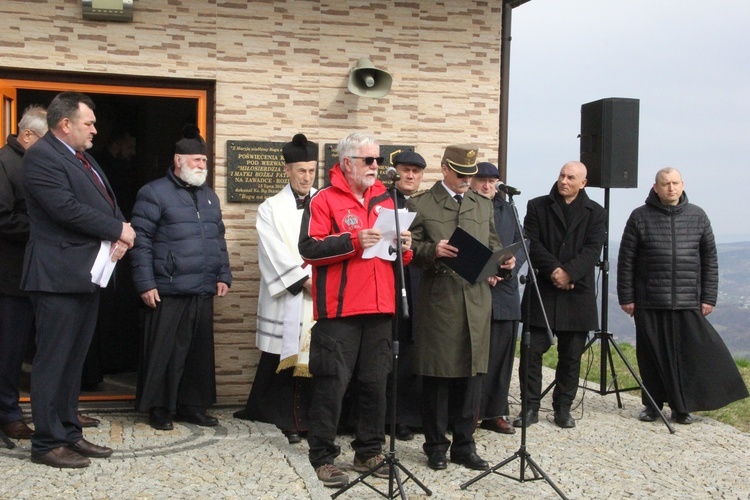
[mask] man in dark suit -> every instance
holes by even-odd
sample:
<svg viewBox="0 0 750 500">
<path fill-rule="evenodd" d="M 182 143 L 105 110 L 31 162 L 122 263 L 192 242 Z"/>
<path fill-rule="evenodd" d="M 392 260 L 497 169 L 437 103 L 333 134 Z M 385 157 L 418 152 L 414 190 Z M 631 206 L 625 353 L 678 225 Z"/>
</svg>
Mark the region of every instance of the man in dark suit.
<svg viewBox="0 0 750 500">
<path fill-rule="evenodd" d="M 575 428 L 575 422 L 571 416 L 570 409 L 577 392 L 581 359 L 588 332 L 598 328 L 597 293 L 594 272 L 606 235 L 606 212 L 599 204 L 589 199 L 585 191 L 587 170 L 584 164 L 577 161 L 571 161 L 563 165 L 556 183 L 548 194 L 529 201 L 523 227 L 530 242 L 530 259 L 538 273 L 538 286 L 550 326 L 558 340 L 558 358 L 553 395 L 554 423 L 562 428 Z M 527 403 L 526 426 L 538 422 L 542 380 L 542 356 L 551 347 L 537 294 L 525 294 L 522 310 L 531 296 L 529 322 L 531 339 L 528 377 L 525 393 Z M 523 423 L 520 415 L 513 422 L 514 427 L 521 427 Z"/>
<path fill-rule="evenodd" d="M 37 352 L 33 361 L 31 388 L 33 421 L 36 429 L 32 439 L 32 461 L 60 468 L 87 467 L 91 461 L 86 457 L 109 457 L 113 451 L 109 448 L 94 445 L 83 438 L 80 422 L 76 416 L 83 363 L 96 325 L 100 286 L 92 282 L 91 269 L 104 242 L 112 242 L 111 260 L 119 260 L 134 243 L 135 232 L 124 220 L 105 175 L 94 159 L 84 151 L 90 148 L 96 131 L 93 101 L 86 94 L 63 92 L 55 97 L 48 108 L 47 119 L 49 130 L 24 156 L 23 164 L 27 206 L 30 218 L 30 238 L 26 249 L 22 286 L 30 295 L 35 312 Z"/>
</svg>

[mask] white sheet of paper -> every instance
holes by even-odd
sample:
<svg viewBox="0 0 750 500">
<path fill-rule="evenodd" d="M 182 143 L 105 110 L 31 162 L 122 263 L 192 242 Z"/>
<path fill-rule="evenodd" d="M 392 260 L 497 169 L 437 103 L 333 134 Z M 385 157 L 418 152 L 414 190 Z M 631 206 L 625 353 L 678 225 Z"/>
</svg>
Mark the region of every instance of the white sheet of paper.
<svg viewBox="0 0 750 500">
<path fill-rule="evenodd" d="M 117 263 L 111 261 L 111 257 L 114 250 L 110 241 L 102 241 L 97 257 L 91 269 L 92 283 L 96 284 L 103 288 L 106 287 Z"/>
<path fill-rule="evenodd" d="M 396 232 L 396 227 L 394 213 L 393 209 L 383 208 L 380 213 L 373 227 L 381 232 L 382 237 L 379 242 L 363 251 L 363 258 L 367 259 L 377 257 L 384 260 L 395 261 L 397 253 L 389 253 L 390 247 L 398 240 Z M 409 212 L 404 209 L 398 210 L 399 224 L 399 228 L 402 232 L 408 229 L 416 216 L 416 212 Z"/>
</svg>

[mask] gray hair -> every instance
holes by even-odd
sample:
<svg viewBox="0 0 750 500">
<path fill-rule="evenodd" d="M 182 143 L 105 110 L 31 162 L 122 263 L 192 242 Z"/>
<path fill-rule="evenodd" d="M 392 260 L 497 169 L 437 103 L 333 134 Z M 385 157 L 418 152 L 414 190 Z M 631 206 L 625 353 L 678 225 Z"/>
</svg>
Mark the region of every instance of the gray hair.
<svg viewBox="0 0 750 500">
<path fill-rule="evenodd" d="M 663 174 L 668 174 L 673 172 L 677 172 L 680 176 L 681 181 L 682 179 L 681 173 L 675 168 L 671 167 L 666 167 L 661 169 L 656 173 L 655 178 L 655 183 L 659 183 L 659 177 Z"/>
<path fill-rule="evenodd" d="M 336 150 L 340 161 L 342 161 L 344 157 L 350 157 L 353 155 L 357 155 L 361 148 L 373 145 L 380 145 L 374 135 L 362 132 L 354 132 L 342 139 L 338 144 Z"/>
<path fill-rule="evenodd" d="M 40 136 L 44 135 L 48 131 L 47 118 L 47 112 L 44 107 L 37 105 L 29 105 L 24 111 L 21 119 L 18 125 L 18 132 L 28 129 Z"/>
</svg>

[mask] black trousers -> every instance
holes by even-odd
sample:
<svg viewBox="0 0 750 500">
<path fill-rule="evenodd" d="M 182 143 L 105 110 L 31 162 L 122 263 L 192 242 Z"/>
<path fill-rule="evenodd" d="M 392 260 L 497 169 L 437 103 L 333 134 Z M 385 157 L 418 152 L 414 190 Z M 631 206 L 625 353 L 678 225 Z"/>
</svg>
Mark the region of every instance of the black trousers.
<svg viewBox="0 0 750 500">
<path fill-rule="evenodd" d="M 588 333 L 587 331 L 554 331 L 557 339 L 558 362 L 556 367 L 555 384 L 553 392 L 553 407 L 554 411 L 563 410 L 569 410 L 577 393 L 579 383 L 581 358 L 585 346 Z M 526 388 L 527 408 L 539 410 L 542 388 L 542 356 L 551 346 L 545 328 L 530 326 L 529 370 L 528 381 Z M 523 372 L 524 366 L 521 362 L 519 369 L 520 380 L 523 381 Z"/>
<path fill-rule="evenodd" d="M 452 456 L 464 456 L 476 450 L 473 434 L 478 417 L 482 383 L 482 376 L 450 378 L 423 376 L 422 401 L 422 415 L 425 438 L 423 449 L 427 454 L 438 451 L 444 453 L 450 448 Z M 448 426 L 449 416 L 453 419 L 453 442 L 447 439 L 446 434 Z"/>
<path fill-rule="evenodd" d="M 356 454 L 362 458 L 366 459 L 381 453 L 385 442 L 386 381 L 392 365 L 391 342 L 391 315 L 361 315 L 346 318 L 318 320 L 313 327 L 311 335 L 310 368 L 312 375 L 312 396 L 308 430 L 309 460 L 314 468 L 333 462 L 340 453 L 340 447 L 335 444 L 338 423 L 341 412 L 343 397 L 353 376 L 355 381 L 356 403 L 356 438 L 351 444 Z"/>
<path fill-rule="evenodd" d="M 142 362 L 138 375 L 137 398 L 137 410 L 146 412 L 155 407 L 162 407 L 173 411 L 180 406 L 199 408 L 205 408 L 216 402 L 213 320 L 213 296 L 188 295 L 184 296 L 163 296 L 155 309 L 149 309 L 146 316 Z"/>
<path fill-rule="evenodd" d="M 19 405 L 19 387 L 22 364 L 28 341 L 32 334 L 34 326 L 34 316 L 32 304 L 29 298 L 0 294 L 0 425 L 2 425 L 22 419 L 23 413 Z"/>
<path fill-rule="evenodd" d="M 518 329 L 518 321 L 510 320 L 492 320 L 491 325 L 489 360 L 487 374 L 483 377 L 480 415 L 481 419 L 490 419 L 509 415 L 508 397 L 515 355 L 515 347 Z"/>
<path fill-rule="evenodd" d="M 31 439 L 33 456 L 40 456 L 55 448 L 78 442 L 83 436 L 77 416 L 78 402 L 83 365 L 96 325 L 100 291 L 91 293 L 67 294 L 32 292 L 31 297 L 35 313 L 36 329 L 36 353 L 34 357 L 31 381 L 31 406 L 35 431 Z"/>
</svg>

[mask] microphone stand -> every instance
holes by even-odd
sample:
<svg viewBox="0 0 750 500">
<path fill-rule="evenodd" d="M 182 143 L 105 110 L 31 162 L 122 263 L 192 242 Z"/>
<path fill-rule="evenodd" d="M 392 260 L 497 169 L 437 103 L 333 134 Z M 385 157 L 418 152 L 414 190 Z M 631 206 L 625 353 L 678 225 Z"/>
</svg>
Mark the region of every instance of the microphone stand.
<svg viewBox="0 0 750 500">
<path fill-rule="evenodd" d="M 389 499 L 399 497 L 404 500 L 407 498 L 403 484 L 410 479 L 420 487 L 428 497 L 433 493 L 403 465 L 396 456 L 395 444 L 396 440 L 397 392 L 399 350 L 398 317 L 399 312 L 406 319 L 409 315 L 401 241 L 401 234 L 398 211 L 397 189 L 394 182 L 391 193 L 393 202 L 397 243 L 388 250 L 391 254 L 396 253 L 396 264 L 398 271 L 398 287 L 400 291 L 400 308 L 398 296 L 396 300 L 396 314 L 393 320 L 392 336 L 393 354 L 392 370 L 390 374 L 390 381 L 392 390 L 390 396 L 391 400 L 390 413 L 389 451 L 384 455 L 384 459 L 333 494 L 330 498 L 335 498 L 357 484 L 362 483 L 379 494 Z M 388 467 L 389 473 L 387 494 L 379 490 L 365 480 L 383 467 Z M 398 470 L 403 472 L 407 477 L 403 482 Z"/>
<path fill-rule="evenodd" d="M 0 439 L 4 444 L 7 449 L 12 449 L 16 446 L 1 429 L 0 431 Z"/>
<path fill-rule="evenodd" d="M 514 454 L 470 480 L 460 485 L 462 490 L 492 473 L 500 475 L 520 482 L 533 481 L 544 479 L 562 499 L 568 500 L 565 495 L 531 457 L 527 450 L 526 444 L 527 426 L 527 410 L 528 400 L 527 389 L 531 338 L 530 333 L 530 315 L 531 287 L 535 290 L 547 328 L 547 334 L 551 344 L 556 344 L 552 333 L 544 307 L 536 278 L 536 274 L 530 257 L 526 239 L 522 237 L 521 241 L 528 268 L 526 279 L 520 279 L 525 285 L 524 293 L 525 297 L 523 314 L 524 318 L 522 332 L 521 357 L 522 374 L 521 381 L 521 400 L 522 404 L 521 415 L 522 422 L 521 431 L 521 446 Z M 516 459 L 520 460 L 519 478 L 497 471 Z M 512 208 L 515 218 L 516 226 L 520 234 L 524 234 L 517 209 L 512 194 L 508 192 L 508 201 Z M 526 479 L 525 475 L 526 469 L 530 470 L 534 477 Z"/>
</svg>

